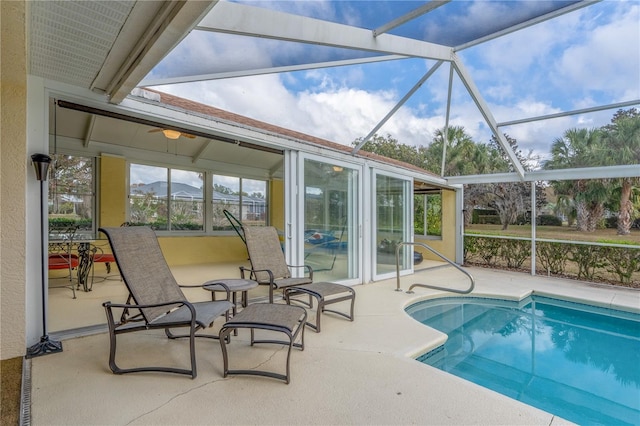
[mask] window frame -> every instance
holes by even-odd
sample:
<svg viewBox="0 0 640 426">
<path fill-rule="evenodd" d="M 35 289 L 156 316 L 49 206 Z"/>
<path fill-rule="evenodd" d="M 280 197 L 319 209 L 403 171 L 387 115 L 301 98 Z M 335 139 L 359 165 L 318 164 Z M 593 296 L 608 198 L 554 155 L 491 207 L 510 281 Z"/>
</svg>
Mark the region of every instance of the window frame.
<svg viewBox="0 0 640 426">
<path fill-rule="evenodd" d="M 242 223 L 244 219 L 244 210 L 251 204 L 243 202 L 246 199 L 251 199 L 251 194 L 244 195 L 245 189 L 244 181 L 254 181 L 264 183 L 264 201 L 263 212 L 264 218 L 258 226 L 267 225 L 270 223 L 269 212 L 269 204 L 270 200 L 269 187 L 269 181 L 250 177 L 235 176 L 212 172 L 209 173 L 211 184 L 211 199 L 209 203 L 211 206 L 211 224 L 207 229 L 210 233 L 221 235 L 233 231 L 233 226 L 231 223 L 225 224 L 222 229 L 212 229 L 214 224 L 214 220 L 222 220 L 222 218 L 214 217 L 214 206 L 216 201 L 213 196 L 213 192 L 215 191 L 216 177 L 231 178 L 238 180 L 238 187 L 237 194 L 232 194 L 238 200 L 233 209 L 229 209 L 232 215 Z"/>
<path fill-rule="evenodd" d="M 214 221 L 214 180 L 216 176 L 228 177 L 238 179 L 239 187 L 238 204 L 238 208 L 243 208 L 243 198 L 248 198 L 242 194 L 243 188 L 243 181 L 248 180 L 264 182 L 265 194 L 264 220 L 265 224 L 269 224 L 269 204 L 270 200 L 269 185 L 269 181 L 252 177 L 245 177 L 219 173 L 213 170 L 199 170 L 170 165 L 131 160 L 127 162 L 127 174 L 126 215 L 127 221 L 131 221 L 131 199 L 132 193 L 131 170 L 132 166 L 154 167 L 166 170 L 167 195 L 170 194 L 171 188 L 175 181 L 172 177 L 173 171 L 179 170 L 180 171 L 199 173 L 202 177 L 203 181 L 202 190 L 202 212 L 203 216 L 202 220 L 203 228 L 191 230 L 181 229 L 172 229 L 171 224 L 172 200 L 170 196 L 167 196 L 167 225 L 168 229 L 157 229 L 156 234 L 166 236 L 192 236 L 215 235 L 233 235 L 234 231 L 230 223 L 228 227 L 224 229 L 213 229 Z"/>
<path fill-rule="evenodd" d="M 414 193 L 414 236 L 422 239 L 433 240 L 442 240 L 442 215 L 443 211 L 442 207 L 443 195 L 441 188 L 440 190 L 421 193 Z M 439 213 L 440 219 L 440 235 L 428 234 L 429 226 L 429 222 L 428 218 L 429 214 L 429 197 L 440 196 L 440 209 Z M 423 212 L 421 216 L 424 225 L 422 234 L 417 232 L 416 222 L 419 216 L 417 210 L 419 206 L 418 199 L 420 199 Z"/>
<path fill-rule="evenodd" d="M 88 160 L 91 166 L 91 182 L 88 193 L 76 193 L 67 191 L 63 192 L 83 197 L 91 197 L 89 204 L 91 212 L 90 216 L 91 222 L 91 228 L 88 230 L 75 230 L 74 238 L 84 240 L 96 238 L 98 226 L 98 217 L 97 213 L 98 209 L 97 178 L 99 176 L 97 168 L 98 164 L 95 156 L 91 155 L 80 155 L 76 153 L 66 152 L 58 152 L 49 154 L 53 159 L 49 172 L 47 187 L 47 225 L 51 236 L 51 231 L 56 232 L 55 226 L 51 226 L 51 214 L 49 204 L 52 198 L 54 192 L 61 194 L 58 187 L 57 179 L 55 175 L 55 169 L 59 156 L 82 158 Z M 52 185 L 57 189 L 52 192 Z M 53 238 L 57 237 L 55 234 Z"/>
</svg>

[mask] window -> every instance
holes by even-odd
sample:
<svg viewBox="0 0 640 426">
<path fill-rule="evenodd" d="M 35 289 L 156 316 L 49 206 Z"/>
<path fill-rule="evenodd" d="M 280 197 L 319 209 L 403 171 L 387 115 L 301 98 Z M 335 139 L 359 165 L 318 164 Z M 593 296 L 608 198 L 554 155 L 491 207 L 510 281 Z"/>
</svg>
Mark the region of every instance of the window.
<svg viewBox="0 0 640 426">
<path fill-rule="evenodd" d="M 129 212 L 129 221 L 135 225 L 148 225 L 157 230 L 172 231 L 204 231 L 204 201 L 203 174 L 198 172 L 135 164 L 131 164 L 129 169 L 130 173 Z"/>
<path fill-rule="evenodd" d="M 67 233 L 72 227 L 76 229 L 75 238 L 82 238 L 89 239 L 95 236 L 95 222 L 94 217 L 95 207 L 94 172 L 94 159 L 90 157 L 85 157 L 55 154 L 50 169 L 48 205 L 48 213 L 49 229 L 52 234 L 50 238 L 54 239 L 59 238 L 61 233 Z"/>
<path fill-rule="evenodd" d="M 414 195 L 414 206 L 415 210 L 414 221 L 415 235 L 437 237 L 441 237 L 442 233 L 442 194 L 440 190 Z"/>
<path fill-rule="evenodd" d="M 227 230 L 231 229 L 231 224 L 222 211 L 227 210 L 244 225 L 267 225 L 267 181 L 249 179 L 219 175 L 213 175 L 213 190 L 212 199 L 213 209 L 212 228 L 214 231 L 219 230 Z"/>
<path fill-rule="evenodd" d="M 211 231 L 231 230 L 231 224 L 224 214 L 223 210 L 228 210 L 245 225 L 267 225 L 267 181 L 225 176 L 179 169 L 137 164 L 131 164 L 129 168 L 129 221 L 134 225 L 146 225 L 161 231 L 204 231 L 209 226 Z M 206 200 L 204 186 L 205 179 L 213 179 L 213 192 Z M 211 201 L 213 207 L 209 225 L 205 206 Z"/>
</svg>

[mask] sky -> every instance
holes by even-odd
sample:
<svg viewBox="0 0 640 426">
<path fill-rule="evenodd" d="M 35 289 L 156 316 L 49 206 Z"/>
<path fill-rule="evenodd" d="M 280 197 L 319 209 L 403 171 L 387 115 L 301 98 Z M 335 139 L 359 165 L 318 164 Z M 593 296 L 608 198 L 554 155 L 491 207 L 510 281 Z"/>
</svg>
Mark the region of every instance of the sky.
<svg viewBox="0 0 640 426">
<path fill-rule="evenodd" d="M 548 21 L 461 51 L 457 53 L 498 123 L 602 105 L 640 99 L 640 0 L 605 0 Z M 156 86 L 159 90 L 280 126 L 347 145 L 368 134 L 436 62 L 423 59 L 402 60 L 190 83 Z M 309 57 L 324 60 L 354 57 L 351 51 L 234 36 L 198 31 L 194 31 L 150 73 L 149 78 L 296 63 Z M 517 19 L 521 9 L 547 7 L 552 1 L 461 1 L 453 2 L 393 31 L 398 35 L 445 43 L 459 43 L 506 19 Z M 435 131 L 445 125 L 449 65 L 444 63 L 377 133 L 391 136 L 404 144 L 419 146 L 430 144 Z M 396 16 L 382 10 L 392 4 L 399 9 L 393 13 L 404 13 L 419 6 L 422 2 L 304 1 L 258 1 L 251 4 L 368 28 L 375 28 Z M 521 150 L 547 160 L 552 142 L 570 128 L 595 128 L 610 122 L 616 109 L 500 128 L 502 132 L 516 139 Z M 449 125 L 463 126 L 476 142 L 488 142 L 492 133 L 460 80 L 454 77 Z"/>
</svg>

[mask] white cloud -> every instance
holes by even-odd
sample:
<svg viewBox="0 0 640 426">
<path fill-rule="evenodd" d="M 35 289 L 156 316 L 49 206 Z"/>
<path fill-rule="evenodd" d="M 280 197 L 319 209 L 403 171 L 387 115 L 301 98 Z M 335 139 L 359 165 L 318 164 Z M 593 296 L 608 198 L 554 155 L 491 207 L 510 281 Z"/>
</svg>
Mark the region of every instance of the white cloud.
<svg viewBox="0 0 640 426">
<path fill-rule="evenodd" d="M 385 116 L 397 104 L 397 94 L 387 91 L 370 92 L 340 86 L 325 73 L 317 71 L 316 76 L 324 90 L 306 91 L 295 93 L 289 92 L 283 84 L 279 75 L 270 75 L 160 87 L 157 89 L 170 93 L 263 121 L 347 145 L 349 145 L 357 138 L 366 136 Z M 389 133 L 403 143 L 425 143 L 436 128 L 440 127 L 444 124 L 437 123 L 438 118 L 420 118 L 404 107 L 380 130 L 380 134 Z"/>
<path fill-rule="evenodd" d="M 587 27 L 588 22 L 581 32 L 582 37 L 564 51 L 557 63 L 557 77 L 562 80 L 570 82 L 574 87 L 581 87 L 585 91 L 600 91 L 609 92 L 615 100 L 620 100 L 630 91 L 631 97 L 624 100 L 640 98 L 640 31 L 639 27 L 640 15 L 640 6 L 628 3 L 627 7 L 618 9 L 607 24 L 593 28 Z"/>
</svg>

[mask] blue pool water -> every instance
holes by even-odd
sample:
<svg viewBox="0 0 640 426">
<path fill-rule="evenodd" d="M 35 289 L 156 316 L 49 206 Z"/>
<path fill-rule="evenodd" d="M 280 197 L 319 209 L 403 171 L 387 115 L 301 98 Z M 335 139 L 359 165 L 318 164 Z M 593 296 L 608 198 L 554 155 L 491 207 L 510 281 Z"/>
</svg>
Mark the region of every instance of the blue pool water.
<svg viewBox="0 0 640 426">
<path fill-rule="evenodd" d="M 519 302 L 492 299 L 455 297 L 420 302 L 408 307 L 407 312 L 415 319 L 448 335 L 446 344 L 422 356 L 418 360 L 518 400 L 579 424 L 640 425 L 640 314 L 625 312 L 543 297 L 533 296 Z"/>
</svg>

